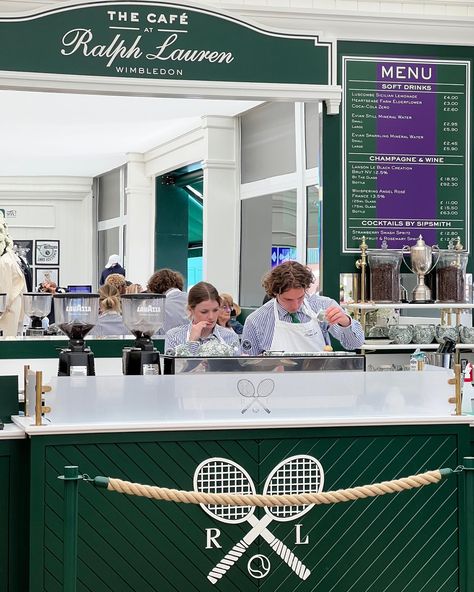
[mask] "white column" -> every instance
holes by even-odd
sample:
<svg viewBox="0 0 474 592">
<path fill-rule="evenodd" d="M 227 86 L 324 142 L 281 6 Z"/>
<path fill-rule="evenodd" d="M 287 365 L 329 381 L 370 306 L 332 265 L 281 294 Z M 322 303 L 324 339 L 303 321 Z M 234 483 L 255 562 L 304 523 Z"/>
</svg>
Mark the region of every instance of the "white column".
<svg viewBox="0 0 474 592">
<path fill-rule="evenodd" d="M 144 158 L 143 154 L 135 153 L 128 153 L 127 158 L 127 176 L 126 187 L 127 203 L 126 226 L 126 265 L 127 279 L 141 284 L 145 287 L 148 279 L 154 270 L 155 205 L 154 178 L 146 176 Z"/>
<path fill-rule="evenodd" d="M 239 156 L 239 144 L 238 119 L 233 117 L 206 116 L 201 119 L 204 136 L 204 147 L 203 174 L 204 180 L 203 246 L 204 279 L 215 285 L 219 292 L 230 292 L 237 300 L 239 293 L 240 237 Z"/>
</svg>

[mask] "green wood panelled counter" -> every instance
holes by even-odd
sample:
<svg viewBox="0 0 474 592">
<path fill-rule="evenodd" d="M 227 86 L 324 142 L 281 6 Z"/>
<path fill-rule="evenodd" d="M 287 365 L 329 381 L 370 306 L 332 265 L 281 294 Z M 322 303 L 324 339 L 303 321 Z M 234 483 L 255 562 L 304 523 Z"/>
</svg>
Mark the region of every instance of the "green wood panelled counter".
<svg viewBox="0 0 474 592">
<path fill-rule="evenodd" d="M 46 336 L 39 338 L 20 337 L 12 338 L 0 338 L 0 359 L 22 359 L 57 358 L 59 350 L 67 347 L 68 341 L 64 336 L 60 337 L 54 337 Z M 123 348 L 132 346 L 135 340 L 131 337 L 127 338 L 86 338 L 86 345 L 90 347 L 96 357 L 121 357 Z M 154 339 L 155 346 L 162 354 L 164 350 L 164 338 Z"/>
<path fill-rule="evenodd" d="M 444 467 L 454 468 L 473 452 L 472 418 L 452 416 L 446 396 L 448 371 L 392 373 L 388 382 L 386 373 L 323 373 L 124 377 L 55 378 L 44 402 L 53 408 L 42 426 L 31 426 L 31 419 L 14 418 L 30 438 L 30 592 L 61 592 L 62 580 L 64 482 L 58 479 L 67 465 L 78 465 L 80 474 L 99 475 L 189 491 L 194 489 L 194 475 L 201 463 L 218 458 L 222 466 L 206 473 L 207 487 L 230 485 L 229 462 L 239 465 L 258 493 L 264 492 L 267 478 L 277 465 L 296 456 L 312 455 L 322 464 L 325 491 L 375 483 Z M 474 587 L 468 533 L 473 518 L 472 499 L 467 498 L 464 472 L 431 486 L 353 502 L 315 507 L 289 521 L 270 520 L 265 536 L 281 540 L 311 573 L 304 581 L 271 547 L 263 536 L 250 536 L 253 525 L 266 514 L 257 508 L 255 520 L 228 515 L 226 523 L 205 512 L 199 505 L 155 501 L 97 489 L 84 480 L 79 483 L 78 591 L 203 592 L 210 591 L 361 592 L 429 592 L 448 591 L 471 592 Z M 244 379 L 257 388 L 266 380 L 273 380 L 274 391 L 262 402 L 255 396 L 250 407 L 237 388 Z M 232 548 L 247 536 L 234 564 L 213 584 L 207 576 Z M 296 492 L 299 475 L 287 487 Z"/>
<path fill-rule="evenodd" d="M 28 589 L 28 497 L 28 471 L 27 440 L 23 430 L 12 424 L 6 424 L 4 429 L 0 431 L 0 506 L 1 510 L 0 523 L 0 590 L 7 592 L 23 592 Z"/>
</svg>

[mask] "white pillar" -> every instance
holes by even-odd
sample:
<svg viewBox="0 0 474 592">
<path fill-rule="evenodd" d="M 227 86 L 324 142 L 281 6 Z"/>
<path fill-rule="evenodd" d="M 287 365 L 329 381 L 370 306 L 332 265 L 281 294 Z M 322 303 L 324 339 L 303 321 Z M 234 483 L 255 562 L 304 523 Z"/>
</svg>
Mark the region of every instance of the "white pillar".
<svg viewBox="0 0 474 592">
<path fill-rule="evenodd" d="M 219 292 L 230 292 L 237 300 L 239 293 L 240 235 L 240 211 L 239 146 L 238 119 L 233 117 L 215 116 L 206 116 L 201 119 L 204 136 L 203 182 L 204 190 L 203 233 L 203 271 L 204 279 L 215 285 Z"/>
<path fill-rule="evenodd" d="M 139 283 L 145 288 L 148 279 L 154 271 L 155 206 L 154 178 L 146 176 L 144 158 L 143 154 L 135 153 L 128 153 L 127 158 L 127 172 L 126 189 L 127 203 L 126 226 L 126 267 L 127 277 L 130 281 Z"/>
</svg>

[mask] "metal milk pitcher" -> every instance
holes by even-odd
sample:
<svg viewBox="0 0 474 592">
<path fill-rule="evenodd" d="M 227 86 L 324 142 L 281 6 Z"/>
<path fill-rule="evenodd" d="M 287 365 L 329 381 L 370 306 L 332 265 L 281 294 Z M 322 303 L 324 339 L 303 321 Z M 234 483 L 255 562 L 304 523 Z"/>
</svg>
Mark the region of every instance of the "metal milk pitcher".
<svg viewBox="0 0 474 592">
<path fill-rule="evenodd" d="M 437 245 L 432 246 L 434 247 L 427 246 L 421 234 L 413 247 L 405 246 L 403 248 L 404 255 L 409 252 L 411 260 L 411 268 L 404 258 L 405 263 L 410 270 L 417 275 L 417 284 L 412 293 L 412 303 L 425 303 L 431 301 L 431 291 L 425 283 L 425 277 L 437 264 L 439 257 L 439 249 Z M 433 253 L 438 253 L 434 263 L 432 261 L 433 257 Z"/>
</svg>

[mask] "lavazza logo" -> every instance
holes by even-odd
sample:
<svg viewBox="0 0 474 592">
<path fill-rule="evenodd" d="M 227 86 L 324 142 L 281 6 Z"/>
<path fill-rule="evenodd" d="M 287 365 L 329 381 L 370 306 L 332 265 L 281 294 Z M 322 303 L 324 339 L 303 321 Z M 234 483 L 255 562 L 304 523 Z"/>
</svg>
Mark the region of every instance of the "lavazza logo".
<svg viewBox="0 0 474 592">
<path fill-rule="evenodd" d="M 66 308 L 66 312 L 78 313 L 79 312 L 91 312 L 91 310 L 92 310 L 90 306 L 77 304 L 78 305 L 67 305 Z"/>
<path fill-rule="evenodd" d="M 137 312 L 146 313 L 160 313 L 161 311 L 161 307 L 152 305 L 141 305 L 137 307 Z"/>
<path fill-rule="evenodd" d="M 249 547 L 258 537 L 262 537 L 273 551 L 283 560 L 300 579 L 306 580 L 311 572 L 291 550 L 268 529 L 271 521 L 284 522 L 296 520 L 311 510 L 314 504 L 298 506 L 269 506 L 264 508 L 265 515 L 259 520 L 255 515 L 256 506 L 201 505 L 202 509 L 212 518 L 224 523 L 233 524 L 247 522 L 251 528 L 243 538 L 236 543 L 208 574 L 208 580 L 215 585 L 246 552 Z M 289 495 L 321 492 L 324 484 L 324 471 L 319 461 L 310 455 L 296 455 L 288 458 L 279 463 L 268 475 L 262 491 L 263 495 Z M 195 470 L 193 482 L 195 491 L 216 494 L 243 494 L 252 495 L 256 493 L 255 486 L 250 476 L 244 468 L 231 460 L 215 457 L 203 461 Z M 257 580 L 266 576 L 272 571 L 269 558 L 263 554 L 256 554 L 248 559 L 247 568 L 249 574 Z M 220 528 L 206 528 L 206 549 L 222 548 L 219 540 L 221 533 Z M 302 537 L 302 524 L 298 522 L 295 526 L 295 545 L 309 545 L 309 535 Z"/>
<path fill-rule="evenodd" d="M 182 65 L 186 63 L 204 62 L 222 64 L 229 64 L 235 60 L 232 51 L 217 51 L 212 49 L 194 48 L 183 49 L 180 45 L 180 38 L 189 33 L 189 18 L 186 12 L 166 14 L 157 12 L 149 12 L 145 14 L 128 10 L 107 10 L 108 28 L 116 33 L 111 42 L 103 43 L 98 39 L 91 28 L 75 28 L 65 32 L 62 38 L 62 47 L 60 51 L 63 56 L 81 55 L 95 59 L 106 59 L 106 68 L 114 68 L 117 74 L 126 74 L 180 77 L 184 76 Z M 129 61 L 127 65 L 116 64 L 125 60 Z M 143 49 L 145 45 L 153 50 L 149 51 Z"/>
</svg>

